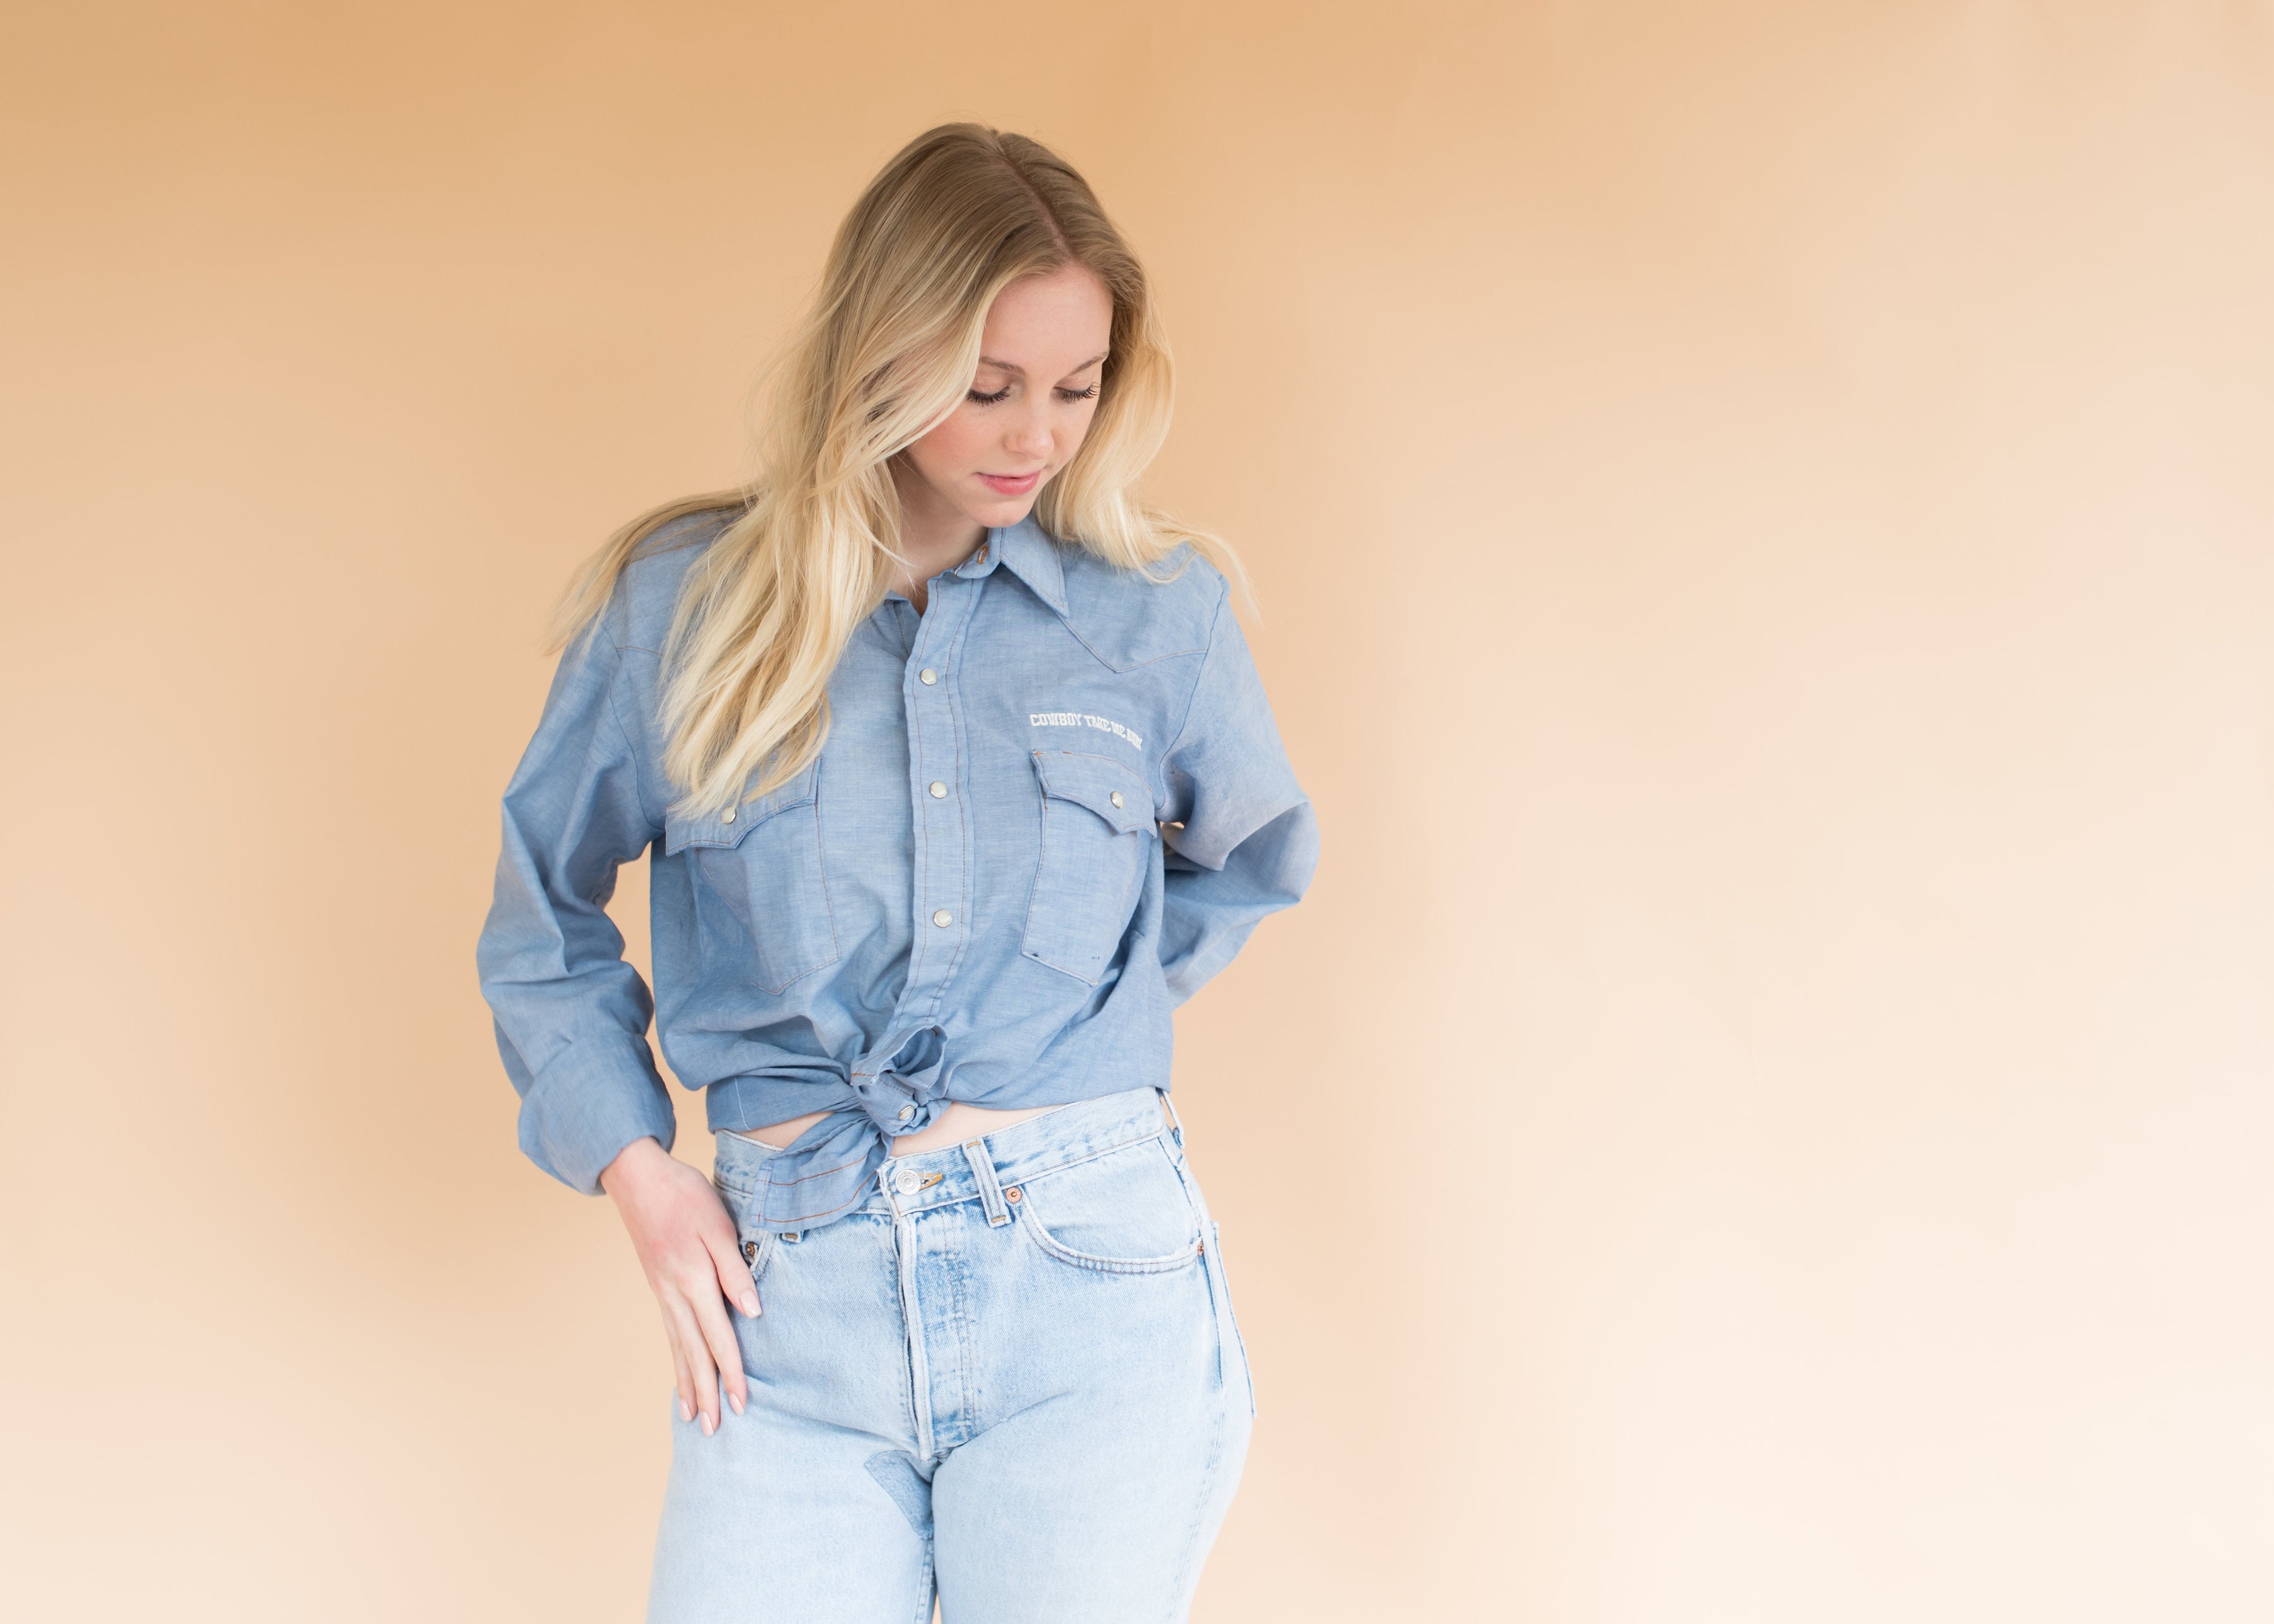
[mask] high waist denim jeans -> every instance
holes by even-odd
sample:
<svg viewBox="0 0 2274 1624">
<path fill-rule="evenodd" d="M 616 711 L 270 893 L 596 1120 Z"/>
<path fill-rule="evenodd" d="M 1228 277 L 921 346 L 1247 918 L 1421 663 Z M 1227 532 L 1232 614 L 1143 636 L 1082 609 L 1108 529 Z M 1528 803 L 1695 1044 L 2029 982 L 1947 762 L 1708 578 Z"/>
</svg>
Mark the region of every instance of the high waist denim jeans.
<svg viewBox="0 0 2274 1624">
<path fill-rule="evenodd" d="M 1213 1222 L 1156 1090 L 1147 1086 L 1066 1106 L 967 1144 L 887 1162 L 855 1209 L 808 1233 L 778 1233 L 760 1225 L 774 1152 L 731 1132 L 718 1135 L 717 1178 L 764 1302 L 759 1318 L 735 1318 L 750 1397 L 743 1416 L 723 1408 L 716 1436 L 675 1418 L 673 1462 L 650 1595 L 651 1624 L 925 1624 L 937 1593 L 944 1624 L 1105 1624 L 1182 1620 L 1243 1466 L 1254 1403 Z"/>
</svg>

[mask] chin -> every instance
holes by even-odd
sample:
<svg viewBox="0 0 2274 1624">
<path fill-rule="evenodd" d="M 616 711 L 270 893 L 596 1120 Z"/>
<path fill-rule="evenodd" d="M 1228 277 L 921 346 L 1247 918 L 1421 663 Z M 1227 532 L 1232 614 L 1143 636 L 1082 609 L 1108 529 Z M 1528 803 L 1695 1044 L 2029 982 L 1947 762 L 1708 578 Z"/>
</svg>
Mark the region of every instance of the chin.
<svg viewBox="0 0 2274 1624">
<path fill-rule="evenodd" d="M 1017 498 L 1005 498 L 983 504 L 975 504 L 965 509 L 968 517 L 989 529 L 1006 529 L 1016 525 L 1027 517 L 1033 508 L 1040 492 L 1039 485 L 1036 491 Z"/>
</svg>

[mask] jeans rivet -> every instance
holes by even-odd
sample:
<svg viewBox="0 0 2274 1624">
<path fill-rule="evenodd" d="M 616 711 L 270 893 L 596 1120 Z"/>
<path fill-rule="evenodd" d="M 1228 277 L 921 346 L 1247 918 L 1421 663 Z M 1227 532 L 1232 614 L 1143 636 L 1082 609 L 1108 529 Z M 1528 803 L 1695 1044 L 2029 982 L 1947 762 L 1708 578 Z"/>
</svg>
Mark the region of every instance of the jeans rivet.
<svg viewBox="0 0 2274 1624">
<path fill-rule="evenodd" d="M 1019 1187 L 1013 1186 L 1004 1192 L 1005 1199 L 1009 1202 L 1015 1203 L 1020 1200 L 1022 1193 Z"/>
<path fill-rule="evenodd" d="M 754 1262 L 757 1245 L 754 1240 L 745 1243 L 742 1250 L 746 1262 Z"/>
</svg>

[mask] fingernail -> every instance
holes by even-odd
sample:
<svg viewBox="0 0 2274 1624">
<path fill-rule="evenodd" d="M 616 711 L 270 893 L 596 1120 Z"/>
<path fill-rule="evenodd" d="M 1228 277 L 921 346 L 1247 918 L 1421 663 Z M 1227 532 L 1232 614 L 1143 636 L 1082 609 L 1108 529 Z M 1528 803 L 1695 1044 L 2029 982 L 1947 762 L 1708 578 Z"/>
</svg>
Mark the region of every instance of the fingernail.
<svg viewBox="0 0 2274 1624">
<path fill-rule="evenodd" d="M 744 1413 L 744 1402 L 740 1395 L 730 1394 L 729 1398 L 733 1410 L 738 1416 Z"/>
<path fill-rule="evenodd" d="M 709 1413 L 705 1411 L 702 1419 L 702 1430 L 706 1436 L 712 1435 L 715 1429 L 713 1421 Z"/>
<path fill-rule="evenodd" d="M 681 1422 L 690 1421 L 694 1418 L 693 1410 L 685 1399 L 681 1397 L 679 1402 L 679 1410 Z"/>
<path fill-rule="evenodd" d="M 758 1298 L 754 1296 L 746 1299 L 744 1303 L 744 1311 L 747 1316 L 756 1318 L 763 1312 Z"/>
</svg>

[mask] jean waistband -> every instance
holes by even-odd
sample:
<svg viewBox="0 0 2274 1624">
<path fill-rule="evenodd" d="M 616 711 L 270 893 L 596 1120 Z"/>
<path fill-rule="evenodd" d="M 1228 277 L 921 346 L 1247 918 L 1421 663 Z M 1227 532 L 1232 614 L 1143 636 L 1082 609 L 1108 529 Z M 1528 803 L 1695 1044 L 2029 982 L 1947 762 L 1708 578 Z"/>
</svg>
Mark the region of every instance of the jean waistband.
<svg viewBox="0 0 2274 1624">
<path fill-rule="evenodd" d="M 999 1189 L 1148 1139 L 1166 1135 L 1180 1148 L 1181 1136 L 1163 1113 L 1163 1091 L 1145 1086 L 1061 1107 L 973 1139 Z M 988 1197 L 965 1143 L 886 1160 L 847 1212 L 908 1213 Z M 716 1134 L 715 1176 L 720 1184 L 744 1196 L 759 1195 L 771 1182 L 768 1169 L 784 1152 L 723 1130 Z"/>
</svg>

